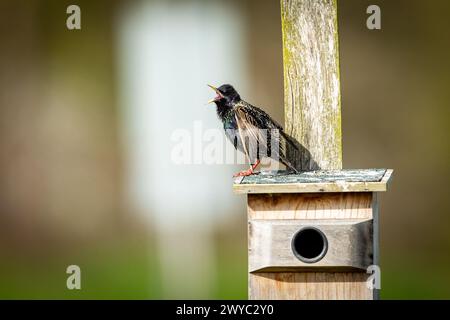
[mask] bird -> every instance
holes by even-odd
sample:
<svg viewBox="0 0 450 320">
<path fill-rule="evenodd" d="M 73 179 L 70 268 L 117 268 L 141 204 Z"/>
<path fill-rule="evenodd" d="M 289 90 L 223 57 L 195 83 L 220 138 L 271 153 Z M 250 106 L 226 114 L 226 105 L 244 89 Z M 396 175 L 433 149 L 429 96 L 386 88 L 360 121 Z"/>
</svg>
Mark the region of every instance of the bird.
<svg viewBox="0 0 450 320">
<path fill-rule="evenodd" d="M 289 169 L 295 173 L 299 173 L 297 169 L 286 156 L 286 150 L 289 146 L 294 150 L 299 150 L 293 138 L 288 135 L 284 132 L 283 127 L 274 120 L 263 110 L 241 99 L 239 94 L 231 84 L 224 84 L 218 87 L 218 88 L 208 84 L 209 87 L 215 91 L 216 95 L 213 99 L 209 100 L 208 103 L 215 103 L 217 115 L 219 119 L 222 123 L 227 137 L 232 143 L 236 149 L 244 153 L 250 165 L 250 169 L 236 173 L 233 177 L 246 176 L 252 175 L 263 157 L 269 157 L 282 163 Z"/>
</svg>

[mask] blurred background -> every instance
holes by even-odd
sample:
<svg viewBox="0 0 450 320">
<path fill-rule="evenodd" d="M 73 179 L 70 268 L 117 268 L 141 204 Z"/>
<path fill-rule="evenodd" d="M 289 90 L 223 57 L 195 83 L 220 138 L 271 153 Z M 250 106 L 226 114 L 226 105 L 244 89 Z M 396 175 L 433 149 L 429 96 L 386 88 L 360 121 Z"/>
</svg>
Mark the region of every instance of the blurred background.
<svg viewBox="0 0 450 320">
<path fill-rule="evenodd" d="M 214 95 L 205 84 L 232 83 L 246 100 L 263 107 L 283 124 L 283 87 L 280 9 L 278 1 L 203 1 L 199 0 L 167 1 L 75 1 L 81 8 L 81 30 L 68 30 L 66 8 L 74 2 L 58 0 L 20 1 L 4 0 L 0 2 L 0 298 L 127 299 L 202 298 L 245 299 L 247 295 L 247 253 L 245 197 L 231 194 L 232 174 L 241 168 L 236 165 L 204 164 L 176 165 L 171 159 L 174 129 L 192 134 L 191 148 L 195 151 L 194 133 L 221 126 L 212 107 L 204 105 Z M 380 195 L 382 294 L 383 299 L 450 298 L 450 204 L 448 184 L 450 176 L 449 120 L 450 116 L 450 26 L 448 1 L 386 1 L 339 0 L 339 14 L 344 168 L 395 168 L 394 179 L 389 192 Z M 366 28 L 366 8 L 371 4 L 380 5 L 382 13 L 382 31 L 371 31 Z M 82 290 L 66 290 L 67 265 L 79 265 L 82 273 Z"/>
</svg>

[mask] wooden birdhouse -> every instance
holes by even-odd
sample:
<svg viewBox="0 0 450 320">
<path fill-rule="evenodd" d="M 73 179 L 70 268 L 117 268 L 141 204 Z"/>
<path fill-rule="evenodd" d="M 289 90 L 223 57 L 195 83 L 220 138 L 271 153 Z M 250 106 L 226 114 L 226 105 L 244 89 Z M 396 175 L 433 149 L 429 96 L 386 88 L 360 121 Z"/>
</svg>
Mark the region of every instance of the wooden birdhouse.
<svg viewBox="0 0 450 320">
<path fill-rule="evenodd" d="M 248 194 L 248 233 L 249 299 L 373 299 L 377 297 L 376 288 L 371 289 L 368 284 L 368 267 L 379 264 L 378 227 L 379 229 L 377 194 L 386 190 L 392 171 L 383 169 L 369 169 L 367 170 L 335 170 L 306 172 L 294 175 L 281 172 L 274 174 L 262 174 L 236 179 L 234 186 L 234 192 Z"/>
<path fill-rule="evenodd" d="M 379 226 L 377 193 L 386 191 L 392 173 L 391 169 L 376 169 L 342 170 L 342 144 L 337 20 L 337 3 L 332 0 L 281 0 L 283 38 L 284 75 L 285 93 L 285 131 L 300 143 L 301 150 L 291 154 L 302 173 L 290 174 L 284 171 L 262 173 L 236 179 L 233 188 L 237 194 L 247 194 L 248 216 L 248 245 L 249 299 L 377 299 L 378 290 L 370 286 L 368 268 L 379 265 L 379 247 L 378 242 Z"/>
</svg>

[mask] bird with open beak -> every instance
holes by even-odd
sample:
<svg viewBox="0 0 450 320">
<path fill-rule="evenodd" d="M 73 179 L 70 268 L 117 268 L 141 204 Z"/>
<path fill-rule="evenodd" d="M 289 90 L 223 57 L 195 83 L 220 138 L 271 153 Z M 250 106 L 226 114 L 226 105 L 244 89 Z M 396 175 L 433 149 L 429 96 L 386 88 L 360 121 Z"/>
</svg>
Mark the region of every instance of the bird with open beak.
<svg viewBox="0 0 450 320">
<path fill-rule="evenodd" d="M 252 175 L 259 164 L 262 157 L 269 157 L 282 163 L 289 169 L 297 173 L 298 171 L 286 157 L 286 150 L 287 144 L 298 150 L 291 137 L 284 133 L 282 126 L 275 121 L 263 110 L 250 104 L 243 100 L 235 89 L 230 84 L 224 84 L 217 88 L 211 85 L 207 85 L 216 92 L 216 96 L 207 103 L 215 103 L 218 117 L 222 122 L 227 137 L 233 144 L 236 149 L 244 153 L 250 164 L 250 168 L 234 175 L 235 177 Z"/>
</svg>

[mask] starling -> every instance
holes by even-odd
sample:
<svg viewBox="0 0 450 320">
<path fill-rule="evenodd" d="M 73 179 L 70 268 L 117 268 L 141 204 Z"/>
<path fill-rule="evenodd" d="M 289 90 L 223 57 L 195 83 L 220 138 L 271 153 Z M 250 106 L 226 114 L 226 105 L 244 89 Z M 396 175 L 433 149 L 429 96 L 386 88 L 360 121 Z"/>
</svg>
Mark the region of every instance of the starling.
<svg viewBox="0 0 450 320">
<path fill-rule="evenodd" d="M 253 174 L 255 169 L 259 164 L 262 157 L 269 157 L 284 164 L 289 169 L 297 173 L 298 171 L 286 157 L 286 148 L 290 146 L 295 150 L 299 150 L 293 139 L 284 132 L 282 126 L 275 121 L 263 110 L 250 104 L 243 100 L 235 89 L 230 84 L 225 84 L 217 88 L 208 84 L 218 95 L 207 103 L 215 102 L 217 109 L 217 115 L 222 122 L 227 137 L 233 144 L 236 149 L 244 153 L 250 164 L 250 169 L 238 173 L 233 176 L 247 176 Z"/>
</svg>

